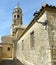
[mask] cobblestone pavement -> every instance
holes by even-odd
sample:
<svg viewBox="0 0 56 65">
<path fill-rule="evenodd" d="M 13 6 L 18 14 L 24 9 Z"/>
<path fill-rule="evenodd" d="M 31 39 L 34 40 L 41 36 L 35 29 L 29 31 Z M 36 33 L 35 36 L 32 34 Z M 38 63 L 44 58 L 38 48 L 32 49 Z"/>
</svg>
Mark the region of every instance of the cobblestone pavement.
<svg viewBox="0 0 56 65">
<path fill-rule="evenodd" d="M 4 61 L 0 62 L 0 65 L 23 65 L 20 61 L 16 60 L 2 60 Z"/>
</svg>

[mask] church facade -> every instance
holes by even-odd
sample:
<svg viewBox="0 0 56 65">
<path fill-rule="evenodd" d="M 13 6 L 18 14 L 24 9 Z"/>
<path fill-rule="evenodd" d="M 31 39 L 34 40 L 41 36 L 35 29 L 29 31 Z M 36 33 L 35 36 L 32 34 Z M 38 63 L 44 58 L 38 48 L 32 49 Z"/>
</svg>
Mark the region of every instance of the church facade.
<svg viewBox="0 0 56 65">
<path fill-rule="evenodd" d="M 6 56 L 4 57 L 8 59 L 9 58 L 13 58 L 13 59 L 15 58 L 22 62 L 24 65 L 56 65 L 56 7 L 54 6 L 49 5 L 51 6 L 47 5 L 49 4 L 44 4 L 41 8 L 39 12 L 35 12 L 34 15 L 34 17 L 28 26 L 23 26 L 22 21 L 22 11 L 20 7 L 16 6 L 13 11 L 12 15 L 12 19 L 11 34 L 8 36 L 3 36 L 2 39 L 2 44 L 0 48 L 2 50 L 2 48 L 6 47 L 7 48 L 9 52 L 6 53 L 10 55 L 7 56 L 6 54 L 3 56 Z M 5 52 L 4 53 L 2 52 L 0 53 L 3 53 L 4 55 Z"/>
</svg>

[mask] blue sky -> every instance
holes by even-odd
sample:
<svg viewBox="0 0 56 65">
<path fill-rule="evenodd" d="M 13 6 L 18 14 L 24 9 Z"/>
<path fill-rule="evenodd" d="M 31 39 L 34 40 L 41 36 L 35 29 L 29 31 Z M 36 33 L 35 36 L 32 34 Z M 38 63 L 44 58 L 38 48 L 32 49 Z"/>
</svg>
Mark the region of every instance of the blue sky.
<svg viewBox="0 0 56 65">
<path fill-rule="evenodd" d="M 56 7 L 56 0 L 0 0 L 0 37 L 5 35 L 9 35 L 10 34 L 10 30 L 12 21 L 12 15 L 13 9 L 17 4 L 17 2 L 19 2 L 19 6 L 20 6 L 23 12 L 23 19 L 22 19 L 23 21 L 23 25 L 28 25 L 29 24 L 33 17 L 34 12 L 39 10 L 44 2 L 45 3 L 46 3 L 50 5 L 55 5 Z"/>
</svg>

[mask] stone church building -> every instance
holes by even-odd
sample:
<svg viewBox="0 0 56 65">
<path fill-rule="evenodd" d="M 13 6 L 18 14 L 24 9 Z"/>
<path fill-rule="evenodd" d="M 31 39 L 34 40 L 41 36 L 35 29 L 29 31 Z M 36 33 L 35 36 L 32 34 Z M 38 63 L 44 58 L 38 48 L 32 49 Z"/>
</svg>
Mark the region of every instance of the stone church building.
<svg viewBox="0 0 56 65">
<path fill-rule="evenodd" d="M 12 16 L 12 21 L 11 30 L 11 34 L 7 36 L 4 36 L 0 39 L 2 39 L 2 44 L 0 44 L 0 60 L 3 59 L 1 60 L 6 59 L 11 59 L 9 60 L 17 59 L 25 65 L 56 65 L 56 7 L 51 5 L 45 4 L 44 4 L 39 11 L 34 13 L 34 17 L 31 21 L 28 26 L 24 26 L 22 23 L 22 9 L 20 7 L 16 6 L 13 11 Z"/>
</svg>

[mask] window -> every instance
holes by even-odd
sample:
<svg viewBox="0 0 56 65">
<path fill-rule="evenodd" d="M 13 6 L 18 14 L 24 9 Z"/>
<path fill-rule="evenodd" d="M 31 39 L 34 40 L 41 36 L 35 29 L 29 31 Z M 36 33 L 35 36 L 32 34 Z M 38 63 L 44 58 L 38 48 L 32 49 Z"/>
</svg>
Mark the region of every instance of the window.
<svg viewBox="0 0 56 65">
<path fill-rule="evenodd" d="M 16 15 L 14 15 L 14 18 L 16 18 Z"/>
<path fill-rule="evenodd" d="M 31 49 L 34 49 L 34 30 L 31 34 L 30 32 L 30 37 Z"/>
<path fill-rule="evenodd" d="M 22 50 L 24 50 L 24 40 L 22 40 Z"/>
<path fill-rule="evenodd" d="M 8 47 L 8 51 L 10 51 L 10 47 Z"/>
<path fill-rule="evenodd" d="M 19 15 L 17 15 L 17 18 L 19 18 Z"/>
</svg>

